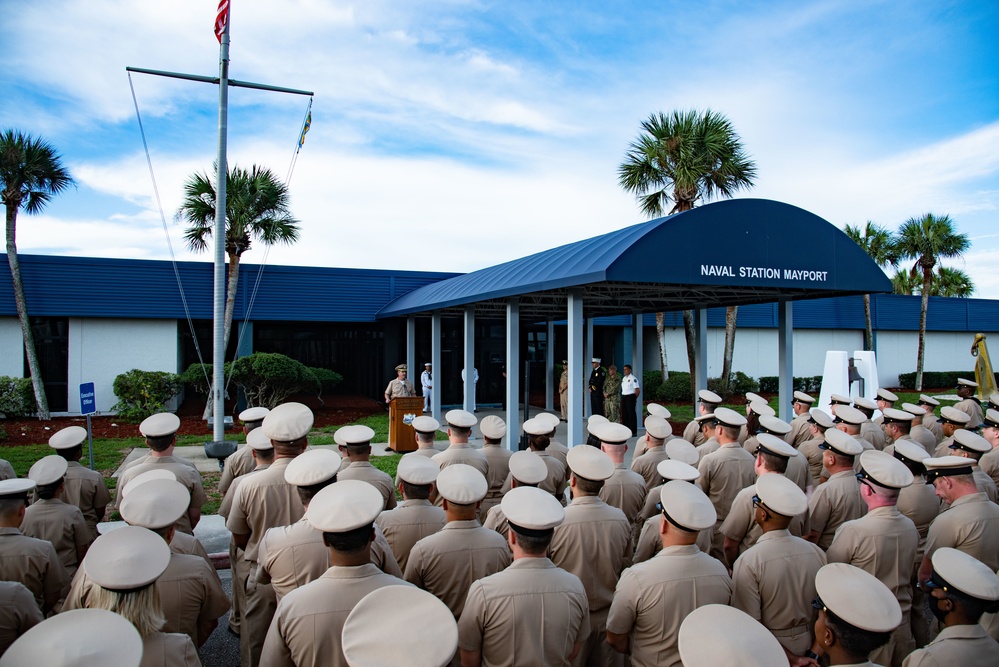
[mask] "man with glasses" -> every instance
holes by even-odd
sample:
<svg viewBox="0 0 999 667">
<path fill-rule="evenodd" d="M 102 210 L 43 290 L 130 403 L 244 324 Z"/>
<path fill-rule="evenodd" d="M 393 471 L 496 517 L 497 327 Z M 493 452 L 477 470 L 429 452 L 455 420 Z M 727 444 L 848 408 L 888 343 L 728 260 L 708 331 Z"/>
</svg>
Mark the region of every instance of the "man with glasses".
<svg viewBox="0 0 999 667">
<path fill-rule="evenodd" d="M 958 383 L 956 389 L 956 393 L 961 400 L 953 407 L 964 412 L 970 417 L 969 428 L 976 429 L 983 421 L 983 413 L 982 406 L 978 398 L 974 395 L 979 385 L 974 381 L 962 378 L 958 378 Z"/>
</svg>

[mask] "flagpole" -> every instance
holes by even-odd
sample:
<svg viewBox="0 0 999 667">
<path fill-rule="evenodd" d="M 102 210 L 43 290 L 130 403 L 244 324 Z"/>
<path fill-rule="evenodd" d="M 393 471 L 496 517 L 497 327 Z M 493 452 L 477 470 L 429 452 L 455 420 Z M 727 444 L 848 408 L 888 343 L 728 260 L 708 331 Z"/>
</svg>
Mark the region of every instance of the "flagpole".
<svg viewBox="0 0 999 667">
<path fill-rule="evenodd" d="M 225 352 L 224 327 L 225 292 L 226 200 L 227 165 L 226 156 L 227 147 L 228 79 L 231 12 L 227 12 L 225 28 L 221 37 L 220 54 L 218 143 L 216 181 L 216 212 L 214 230 L 215 249 L 214 256 L 213 348 L 213 441 L 220 442 L 224 441 L 224 356 Z"/>
</svg>

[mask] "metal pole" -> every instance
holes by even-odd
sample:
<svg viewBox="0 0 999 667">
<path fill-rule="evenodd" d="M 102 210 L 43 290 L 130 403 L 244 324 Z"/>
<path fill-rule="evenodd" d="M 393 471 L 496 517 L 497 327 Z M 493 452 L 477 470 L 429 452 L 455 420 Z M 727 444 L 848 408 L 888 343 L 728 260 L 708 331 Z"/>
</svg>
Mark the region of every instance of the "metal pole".
<svg viewBox="0 0 999 667">
<path fill-rule="evenodd" d="M 215 248 L 214 259 L 213 357 L 213 440 L 218 443 L 224 441 L 224 352 L 225 261 L 226 195 L 227 165 L 226 159 L 227 133 L 228 74 L 231 15 L 223 34 L 221 43 L 220 64 L 218 146 L 216 184 L 216 211 L 214 231 Z"/>
<path fill-rule="evenodd" d="M 91 417 L 89 413 L 86 416 L 88 439 L 89 456 L 90 466 L 90 470 L 95 470 L 94 453 L 93 448 L 93 444 L 91 424 Z"/>
</svg>

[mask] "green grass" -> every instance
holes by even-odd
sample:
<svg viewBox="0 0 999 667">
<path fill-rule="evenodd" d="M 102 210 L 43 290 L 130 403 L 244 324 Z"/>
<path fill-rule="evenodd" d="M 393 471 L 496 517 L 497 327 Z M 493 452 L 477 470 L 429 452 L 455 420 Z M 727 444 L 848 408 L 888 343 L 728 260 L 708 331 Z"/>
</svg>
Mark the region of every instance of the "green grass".
<svg viewBox="0 0 999 667">
<path fill-rule="evenodd" d="M 94 455 L 95 469 L 102 472 L 107 477 L 116 470 L 127 454 L 129 449 L 142 441 L 138 438 L 112 439 L 94 440 Z M 39 444 L 0 448 L 0 456 L 9 461 L 20 478 L 26 476 L 31 466 L 40 459 L 55 452 L 48 446 Z M 89 468 L 89 453 L 85 445 L 81 464 Z"/>
<path fill-rule="evenodd" d="M 398 464 L 403 455 L 400 454 L 391 454 L 393 455 L 381 456 L 372 456 L 370 459 L 371 464 L 375 467 L 391 476 L 394 480 L 396 476 Z"/>
</svg>

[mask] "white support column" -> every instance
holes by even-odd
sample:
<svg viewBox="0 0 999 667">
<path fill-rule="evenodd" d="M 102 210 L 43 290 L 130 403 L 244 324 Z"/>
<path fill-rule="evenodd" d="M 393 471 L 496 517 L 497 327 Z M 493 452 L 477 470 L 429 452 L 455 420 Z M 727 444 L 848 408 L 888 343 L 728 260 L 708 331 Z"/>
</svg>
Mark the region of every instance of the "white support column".
<svg viewBox="0 0 999 667">
<path fill-rule="evenodd" d="M 416 395 L 422 396 L 422 390 L 419 383 L 423 368 L 422 364 L 418 364 L 416 357 L 416 319 L 415 315 L 408 315 L 406 325 L 406 361 L 408 368 L 408 377 L 413 383 Z"/>
<path fill-rule="evenodd" d="M 555 352 L 554 345 L 554 336 L 555 326 L 553 318 L 548 318 L 547 323 L 546 346 L 546 358 L 545 399 L 545 410 L 550 412 L 554 410 L 554 396 L 556 385 L 554 378 Z"/>
<path fill-rule="evenodd" d="M 585 372 L 584 383 L 588 381 L 589 374 L 592 367 L 592 360 L 594 356 L 593 331 L 593 319 L 588 316 L 585 320 L 585 345 L 584 360 L 581 369 Z M 583 398 L 583 417 L 591 415 L 591 407 L 590 394 L 588 390 L 588 386 L 584 385 Z"/>
<path fill-rule="evenodd" d="M 475 347 L 475 311 L 474 306 L 466 306 L 464 310 L 463 353 L 463 364 L 465 380 L 463 384 L 463 408 L 471 413 L 476 407 L 476 401 L 475 388 L 476 390 L 474 357 Z"/>
<path fill-rule="evenodd" d="M 519 323 L 519 299 L 513 298 L 507 301 L 506 310 L 506 398 L 507 447 L 512 450 L 517 450 L 521 428 L 520 415 L 520 379 L 521 375 Z"/>
<path fill-rule="evenodd" d="M 588 375 L 587 370 L 589 366 L 584 360 L 588 361 L 590 357 L 585 357 L 583 346 L 583 331 L 584 327 L 583 314 L 584 301 L 582 289 L 570 289 L 568 295 L 567 321 L 568 339 L 567 359 L 569 363 L 568 386 L 567 445 L 571 447 L 585 442 L 585 430 L 583 426 L 584 411 L 582 402 L 589 397 L 584 384 Z"/>
<path fill-rule="evenodd" d="M 444 377 L 443 373 L 442 362 L 441 344 L 442 338 L 442 315 L 438 312 L 432 313 L 431 332 L 431 358 L 433 379 L 432 394 L 432 409 L 433 417 L 440 422 L 443 422 L 441 407 L 441 383 L 440 378 Z"/>
<path fill-rule="evenodd" d="M 708 332 L 707 323 L 707 309 L 702 308 L 695 310 L 696 346 L 696 386 L 698 391 L 708 388 L 707 380 L 708 376 L 707 371 L 708 366 L 707 361 Z M 694 399 L 696 403 L 696 395 Z"/>
<path fill-rule="evenodd" d="M 791 413 L 791 402 L 793 394 L 793 312 L 792 301 L 778 301 L 778 342 L 779 366 L 778 370 L 779 384 L 779 407 L 778 416 L 781 420 L 790 421 Z"/>
<path fill-rule="evenodd" d="M 640 385 L 640 392 L 636 407 L 637 413 L 637 423 L 639 436 L 644 432 L 643 413 L 643 402 L 642 397 L 645 396 L 645 390 L 643 376 L 644 367 L 643 362 L 644 343 L 643 330 L 643 316 L 641 312 L 635 312 L 632 317 L 633 321 L 632 328 L 632 359 L 630 363 L 633 373 L 638 380 Z"/>
</svg>

